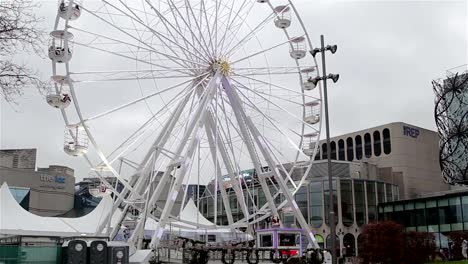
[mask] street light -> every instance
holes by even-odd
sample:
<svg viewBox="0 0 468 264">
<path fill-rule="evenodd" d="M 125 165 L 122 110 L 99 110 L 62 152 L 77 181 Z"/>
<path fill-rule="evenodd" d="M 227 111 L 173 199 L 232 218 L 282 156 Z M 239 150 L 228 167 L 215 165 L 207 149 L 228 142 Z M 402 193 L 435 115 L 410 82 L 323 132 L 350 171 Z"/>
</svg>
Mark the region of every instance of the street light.
<svg viewBox="0 0 468 264">
<path fill-rule="evenodd" d="M 319 81 L 323 81 L 324 100 L 325 110 L 326 135 L 327 147 L 328 180 L 329 188 L 329 217 L 331 245 L 332 263 L 337 264 L 336 245 L 336 237 L 335 214 L 334 210 L 333 187 L 332 171 L 331 156 L 330 139 L 329 120 L 328 107 L 327 84 L 327 79 L 331 79 L 335 84 L 339 78 L 339 74 L 326 74 L 325 53 L 328 49 L 333 55 L 337 50 L 337 45 L 329 45 L 325 46 L 324 41 L 324 37 L 325 36 L 321 35 L 321 48 L 315 48 L 310 51 L 311 55 L 315 58 L 317 53 L 322 53 L 322 64 L 323 76 L 312 77 L 307 80 L 315 86 L 316 86 Z"/>
</svg>

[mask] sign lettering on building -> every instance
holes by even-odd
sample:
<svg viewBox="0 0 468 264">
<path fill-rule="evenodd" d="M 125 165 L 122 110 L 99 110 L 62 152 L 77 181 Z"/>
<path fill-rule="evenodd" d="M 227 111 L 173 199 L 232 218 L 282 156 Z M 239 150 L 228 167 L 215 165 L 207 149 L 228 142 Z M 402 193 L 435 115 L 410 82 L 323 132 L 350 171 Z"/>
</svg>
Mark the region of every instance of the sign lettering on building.
<svg viewBox="0 0 468 264">
<path fill-rule="evenodd" d="M 412 137 L 413 138 L 417 138 L 419 136 L 420 132 L 418 129 L 409 127 L 407 126 L 403 126 L 403 135 Z"/>
<path fill-rule="evenodd" d="M 65 183 L 65 177 L 59 176 L 41 175 L 40 174 L 40 178 L 41 182 L 50 183 L 54 183 L 52 182 L 63 184 Z"/>
</svg>

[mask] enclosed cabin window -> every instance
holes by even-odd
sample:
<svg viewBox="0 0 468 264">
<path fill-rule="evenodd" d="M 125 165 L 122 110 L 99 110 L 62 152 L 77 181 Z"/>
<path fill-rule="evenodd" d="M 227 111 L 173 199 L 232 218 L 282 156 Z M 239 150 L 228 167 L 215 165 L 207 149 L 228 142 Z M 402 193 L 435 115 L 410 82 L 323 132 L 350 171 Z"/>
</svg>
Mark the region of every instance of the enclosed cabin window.
<svg viewBox="0 0 468 264">
<path fill-rule="evenodd" d="M 355 139 L 356 147 L 356 158 L 357 160 L 361 160 L 363 155 L 362 150 L 362 137 L 359 135 L 357 135 Z"/>
<path fill-rule="evenodd" d="M 343 138 L 342 140 L 341 138 L 338 142 L 338 159 L 344 161 L 345 159 L 345 146 Z"/>
<path fill-rule="evenodd" d="M 347 160 L 349 161 L 353 161 L 354 157 L 354 153 L 353 140 L 351 137 L 348 137 L 346 141 L 347 155 Z"/>
<path fill-rule="evenodd" d="M 385 154 L 387 154 L 387 155 L 391 153 L 391 147 L 390 132 L 388 128 L 387 128 L 383 130 L 383 149 Z"/>
<path fill-rule="evenodd" d="M 296 239 L 297 235 L 298 234 L 284 233 L 280 233 L 278 234 L 279 238 L 279 246 L 290 247 L 298 245 L 298 240 Z"/>
<path fill-rule="evenodd" d="M 381 140 L 380 131 L 374 131 L 373 135 L 374 143 L 374 155 L 376 156 L 380 156 L 381 154 Z"/>
<path fill-rule="evenodd" d="M 273 245 L 273 241 L 272 234 L 264 234 L 260 235 L 260 246 L 263 247 L 272 247 Z"/>
<path fill-rule="evenodd" d="M 366 133 L 364 136 L 364 146 L 365 156 L 366 158 L 370 158 L 372 154 L 372 152 L 371 137 L 369 133 Z"/>
</svg>

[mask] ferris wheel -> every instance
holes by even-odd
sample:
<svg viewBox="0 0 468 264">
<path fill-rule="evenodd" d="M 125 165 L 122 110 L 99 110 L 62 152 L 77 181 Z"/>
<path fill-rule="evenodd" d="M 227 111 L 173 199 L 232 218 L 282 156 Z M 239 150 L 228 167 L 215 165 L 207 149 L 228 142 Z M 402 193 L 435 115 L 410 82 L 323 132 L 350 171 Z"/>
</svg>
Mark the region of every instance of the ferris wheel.
<svg viewBox="0 0 468 264">
<path fill-rule="evenodd" d="M 297 9 L 290 0 L 163 0 L 159 1 L 109 0 L 83 2 L 70 0 L 60 0 L 49 49 L 52 66 L 54 88 L 47 96 L 47 103 L 60 110 L 65 122 L 64 152 L 73 156 L 83 156 L 91 168 L 105 167 L 125 189 L 120 192 L 97 172 L 107 190 L 112 190 L 118 197 L 116 203 L 124 205 L 121 221 L 129 208 L 137 208 L 141 212 L 135 229 L 144 228 L 145 217 L 152 217 L 155 202 L 162 198 L 168 199 L 157 218 L 158 224 L 150 245 L 156 248 L 167 223 L 176 216 L 172 213 L 175 199 L 180 195 L 187 196 L 188 185 L 208 186 L 208 195 L 214 200 L 215 224 L 220 225 L 222 221 L 216 221 L 217 210 L 222 210 L 227 216 L 225 225 L 231 228 L 244 227 L 272 216 L 277 219 L 281 210 L 288 208 L 308 235 L 309 242 L 314 247 L 319 247 L 293 196 L 302 185 L 310 170 L 316 153 L 321 127 L 322 98 L 321 89 L 308 80 L 318 75 L 317 61 L 307 52 L 312 49 L 311 41 Z M 254 169 L 256 173 L 250 184 L 246 184 L 242 171 Z M 254 187 L 261 188 L 267 202 L 260 205 Z M 237 203 L 234 207 L 228 197 L 228 191 L 236 195 Z M 169 189 L 169 197 L 159 197 L 164 189 Z M 242 217 L 235 217 L 233 206 Z M 205 227 L 194 220 L 191 224 Z M 150 189 L 151 183 L 157 183 L 155 188 Z"/>
</svg>

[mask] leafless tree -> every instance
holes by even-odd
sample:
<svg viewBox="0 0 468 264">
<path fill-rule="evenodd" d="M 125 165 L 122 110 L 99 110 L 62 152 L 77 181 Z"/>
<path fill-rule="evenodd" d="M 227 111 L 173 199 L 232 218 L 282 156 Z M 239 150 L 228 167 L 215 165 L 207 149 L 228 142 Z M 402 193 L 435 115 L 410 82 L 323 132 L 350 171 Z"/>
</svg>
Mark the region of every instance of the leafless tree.
<svg viewBox="0 0 468 264">
<path fill-rule="evenodd" d="M 38 25 L 44 20 L 37 16 L 35 12 L 39 6 L 38 1 L 18 0 L 0 0 L 0 95 L 8 102 L 14 102 L 17 97 L 22 95 L 25 87 L 36 87 L 42 94 L 46 88 L 46 83 L 39 78 L 38 72 L 27 65 L 23 63 L 18 63 L 14 61 L 14 57 L 20 53 L 32 53 L 43 57 L 44 43 L 44 32 Z"/>
</svg>

